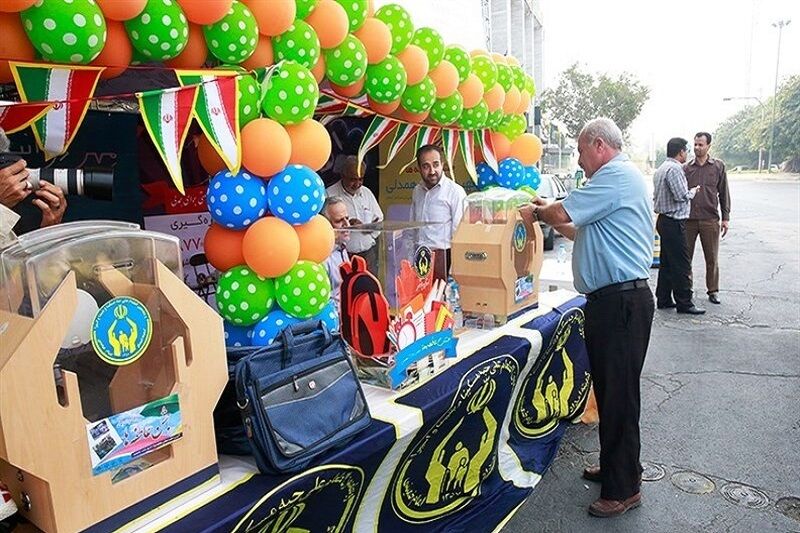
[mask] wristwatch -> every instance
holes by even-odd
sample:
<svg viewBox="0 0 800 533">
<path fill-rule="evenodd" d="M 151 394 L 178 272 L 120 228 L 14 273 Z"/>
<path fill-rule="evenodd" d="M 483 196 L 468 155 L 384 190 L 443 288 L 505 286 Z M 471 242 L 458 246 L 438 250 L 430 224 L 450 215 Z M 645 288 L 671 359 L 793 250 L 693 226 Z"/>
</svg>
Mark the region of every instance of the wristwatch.
<svg viewBox="0 0 800 533">
<path fill-rule="evenodd" d="M 535 204 L 533 206 L 532 213 L 534 221 L 539 221 L 539 216 L 538 214 L 539 206 Z"/>
</svg>

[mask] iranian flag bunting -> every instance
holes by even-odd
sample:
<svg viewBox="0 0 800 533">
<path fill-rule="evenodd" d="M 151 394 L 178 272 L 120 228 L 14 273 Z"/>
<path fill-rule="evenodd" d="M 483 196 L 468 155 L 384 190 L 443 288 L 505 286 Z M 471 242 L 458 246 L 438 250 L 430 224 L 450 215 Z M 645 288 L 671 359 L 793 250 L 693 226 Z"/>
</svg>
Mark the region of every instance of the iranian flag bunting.
<svg viewBox="0 0 800 533">
<path fill-rule="evenodd" d="M 39 146 L 45 154 L 45 159 L 51 159 L 67 150 L 83 120 L 92 98 L 103 67 L 81 66 L 50 66 L 33 63 L 25 63 L 10 61 L 9 63 L 18 91 L 23 102 L 52 103 L 52 109 L 34 122 L 34 135 Z"/>
<path fill-rule="evenodd" d="M 232 173 L 237 173 L 241 165 L 241 146 L 239 122 L 238 93 L 238 77 L 236 72 L 218 71 L 175 71 L 181 85 L 186 86 L 194 85 L 199 88 L 193 113 L 206 137 Z"/>
<path fill-rule="evenodd" d="M 320 91 L 320 94 L 317 107 L 314 114 L 321 115 L 341 114 L 345 110 L 347 106 L 346 102 L 344 102 L 324 91 Z"/>
<path fill-rule="evenodd" d="M 484 159 L 488 166 L 497 174 L 498 172 L 498 162 L 495 154 L 491 136 L 491 131 L 487 129 L 482 130 L 476 135 L 476 139 L 480 147 Z"/>
<path fill-rule="evenodd" d="M 182 88 L 148 92 L 136 94 L 140 105 L 140 110 L 145 126 L 162 158 L 175 185 L 181 194 L 185 194 L 183 185 L 180 161 L 182 148 L 188 132 L 199 89 L 196 85 Z"/>
<path fill-rule="evenodd" d="M 457 130 L 449 129 L 442 129 L 442 140 L 443 148 L 452 179 L 455 179 L 454 159 L 458 148 L 458 134 Z"/>
<path fill-rule="evenodd" d="M 0 101 L 0 127 L 7 135 L 16 132 L 25 128 L 35 121 L 40 118 L 52 108 L 53 104 L 48 103 L 38 104 Z"/>
<path fill-rule="evenodd" d="M 474 183 L 477 183 L 477 174 L 474 159 L 474 136 L 472 131 L 462 130 L 464 131 L 459 131 L 459 137 L 462 154 L 467 171 Z"/>
<path fill-rule="evenodd" d="M 388 150 L 385 162 L 377 168 L 382 169 L 386 168 L 403 147 L 412 139 L 420 127 L 416 124 L 404 123 L 399 123 L 394 138 L 391 143 Z"/>
<path fill-rule="evenodd" d="M 357 158 L 358 170 L 360 175 L 362 162 L 367 152 L 376 146 L 391 133 L 398 124 L 396 121 L 382 116 L 375 116 L 364 135 L 363 139 L 358 151 Z"/>
<path fill-rule="evenodd" d="M 417 134 L 415 145 L 416 150 L 426 145 L 430 145 L 434 143 L 438 137 L 440 129 L 429 126 L 422 126 L 419 130 Z"/>
</svg>

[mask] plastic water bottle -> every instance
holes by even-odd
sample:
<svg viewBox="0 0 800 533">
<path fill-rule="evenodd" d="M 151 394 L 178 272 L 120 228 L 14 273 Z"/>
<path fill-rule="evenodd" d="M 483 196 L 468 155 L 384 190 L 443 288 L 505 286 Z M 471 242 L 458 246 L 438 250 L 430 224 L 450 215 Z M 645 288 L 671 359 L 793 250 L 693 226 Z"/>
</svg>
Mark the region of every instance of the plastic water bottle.
<svg viewBox="0 0 800 533">
<path fill-rule="evenodd" d="M 451 277 L 449 280 L 446 290 L 447 303 L 454 316 L 454 328 L 459 328 L 463 327 L 463 313 L 460 304 L 460 300 L 459 287 L 456 281 Z"/>
<path fill-rule="evenodd" d="M 567 257 L 567 253 L 565 245 L 563 243 L 559 245 L 559 246 L 557 254 L 557 262 L 560 263 L 566 263 Z"/>
</svg>

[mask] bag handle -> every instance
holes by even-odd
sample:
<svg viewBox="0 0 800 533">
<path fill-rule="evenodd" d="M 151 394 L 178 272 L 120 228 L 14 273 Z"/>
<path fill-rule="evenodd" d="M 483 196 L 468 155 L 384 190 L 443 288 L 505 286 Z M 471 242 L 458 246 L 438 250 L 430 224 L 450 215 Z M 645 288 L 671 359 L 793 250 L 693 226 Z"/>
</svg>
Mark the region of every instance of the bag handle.
<svg viewBox="0 0 800 533">
<path fill-rule="evenodd" d="M 303 322 L 291 325 L 283 330 L 280 334 L 282 349 L 282 369 L 291 363 L 291 352 L 295 345 L 295 336 L 300 336 L 310 334 L 321 329 L 324 335 L 325 345 L 330 344 L 332 338 L 329 330 L 324 322 L 320 320 L 316 321 L 312 320 L 308 320 Z"/>
</svg>

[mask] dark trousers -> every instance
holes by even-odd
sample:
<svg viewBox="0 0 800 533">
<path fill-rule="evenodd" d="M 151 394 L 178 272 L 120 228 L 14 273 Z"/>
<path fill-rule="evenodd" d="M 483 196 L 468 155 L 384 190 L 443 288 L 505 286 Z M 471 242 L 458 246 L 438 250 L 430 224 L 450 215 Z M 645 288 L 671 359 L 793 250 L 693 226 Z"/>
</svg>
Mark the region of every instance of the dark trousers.
<svg viewBox="0 0 800 533">
<path fill-rule="evenodd" d="M 599 416 L 600 458 L 602 481 L 601 498 L 612 500 L 624 500 L 639 492 L 639 478 L 641 474 L 639 421 L 640 415 L 640 378 L 649 342 L 654 310 L 653 296 L 648 286 L 637 289 L 605 295 L 595 299 L 588 298 L 585 313 L 586 317 L 585 334 Z"/>
<path fill-rule="evenodd" d="M 673 296 L 678 309 L 684 310 L 692 307 L 692 284 L 690 255 L 687 248 L 686 225 L 685 220 L 679 220 L 660 214 L 657 219 L 656 227 L 660 237 L 660 262 L 656 292 L 657 301 L 662 304 L 672 302 Z"/>
<path fill-rule="evenodd" d="M 434 259 L 434 270 L 433 277 L 435 281 L 439 279 L 447 281 L 449 275 L 451 263 L 451 249 L 434 249 L 432 250 L 437 257 Z M 444 254 L 445 259 L 443 263 L 438 257 L 440 254 Z"/>
</svg>

